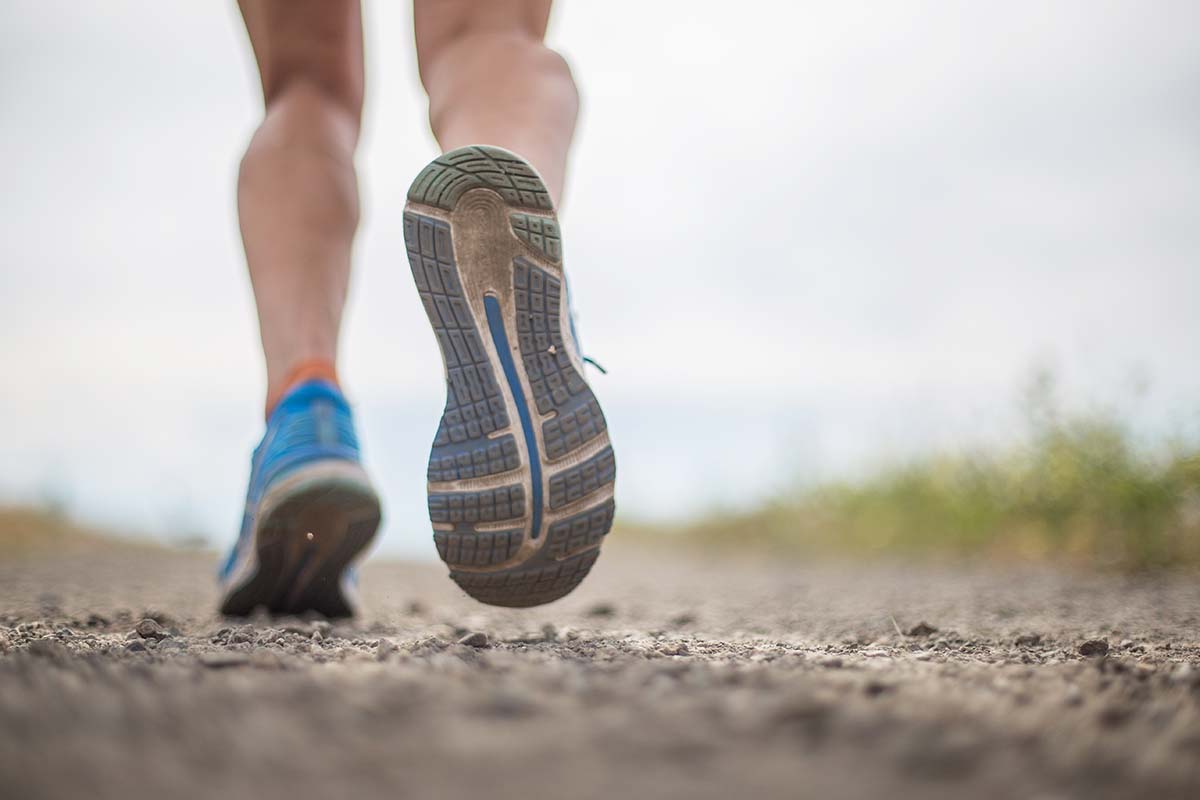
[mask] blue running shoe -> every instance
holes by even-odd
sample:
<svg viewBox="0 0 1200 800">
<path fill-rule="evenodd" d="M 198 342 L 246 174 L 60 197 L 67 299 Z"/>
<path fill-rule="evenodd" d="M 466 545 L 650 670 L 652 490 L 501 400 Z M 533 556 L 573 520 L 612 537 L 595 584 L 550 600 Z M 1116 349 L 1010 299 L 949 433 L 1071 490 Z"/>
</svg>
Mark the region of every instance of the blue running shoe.
<svg viewBox="0 0 1200 800">
<path fill-rule="evenodd" d="M 490 146 L 470 146 L 451 151 L 433 161 L 413 180 L 404 215 L 404 231 L 410 268 L 442 352 L 448 396 L 428 464 L 428 508 L 438 552 L 450 569 L 450 577 L 473 598 L 493 605 L 523 607 L 551 602 L 571 592 L 590 571 L 613 521 L 615 461 L 605 418 L 584 376 L 584 365 L 570 318 L 559 225 L 547 189 L 534 169 L 516 154 Z"/>
<path fill-rule="evenodd" d="M 294 614 L 312 610 L 330 617 L 352 616 L 356 609 L 351 565 L 373 540 L 381 519 L 380 501 L 360 463 L 360 454 L 350 409 L 336 385 L 315 379 L 300 384 L 284 396 L 270 416 L 264 438 L 254 452 L 245 513 L 239 537 L 220 572 L 223 615 L 246 615 L 261 606 L 272 612 Z"/>
</svg>

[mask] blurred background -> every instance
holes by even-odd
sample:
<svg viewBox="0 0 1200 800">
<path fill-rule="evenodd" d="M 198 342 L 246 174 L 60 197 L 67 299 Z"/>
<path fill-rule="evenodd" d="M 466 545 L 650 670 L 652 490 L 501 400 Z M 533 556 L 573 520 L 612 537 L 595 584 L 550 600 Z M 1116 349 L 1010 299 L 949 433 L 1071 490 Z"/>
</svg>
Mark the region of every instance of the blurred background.
<svg viewBox="0 0 1200 800">
<path fill-rule="evenodd" d="M 1200 8 L 1193 2 L 823 3 L 660 4 L 559 0 L 548 39 L 573 65 L 584 100 L 562 221 L 584 349 L 610 371 L 594 378 L 618 447 L 620 525 L 630 532 L 791 549 L 910 547 L 1076 555 L 1135 565 L 1197 559 L 1200 415 Z M 254 312 L 236 225 L 234 183 L 238 160 L 262 110 L 256 75 L 235 3 L 9 1 L 0 6 L 0 321 L 0 504 L 36 505 L 130 534 L 225 547 L 235 536 L 265 391 Z M 359 413 L 367 460 L 388 505 L 382 552 L 432 558 L 424 494 L 424 463 L 444 396 L 439 357 L 406 266 L 400 221 L 408 181 L 436 153 L 416 72 L 409 4 L 365 2 L 368 100 L 359 163 L 364 212 L 343 345 L 342 377 Z"/>
</svg>

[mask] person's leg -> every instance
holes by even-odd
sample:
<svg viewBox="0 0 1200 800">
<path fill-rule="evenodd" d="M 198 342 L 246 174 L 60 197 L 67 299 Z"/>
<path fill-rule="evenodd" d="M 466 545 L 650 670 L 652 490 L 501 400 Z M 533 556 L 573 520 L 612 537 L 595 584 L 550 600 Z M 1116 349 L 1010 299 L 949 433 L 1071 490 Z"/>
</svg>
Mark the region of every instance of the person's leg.
<svg viewBox="0 0 1200 800">
<path fill-rule="evenodd" d="M 239 0 L 262 78 L 266 113 L 243 159 L 237 188 L 241 226 L 259 317 L 268 376 L 267 429 L 253 456 L 241 531 L 220 573 L 222 613 L 244 616 L 262 605 L 274 612 L 297 613 L 314 610 L 331 617 L 354 613 L 352 566 L 374 537 L 380 523 L 380 500 L 363 468 L 351 410 L 336 383 L 335 364 L 339 326 L 349 278 L 351 247 L 359 213 L 353 158 L 358 135 L 363 83 L 362 38 L 358 0 Z"/>
<path fill-rule="evenodd" d="M 552 602 L 572 591 L 589 574 L 614 517 L 615 458 L 604 415 L 585 377 L 568 305 L 562 238 L 556 212 L 578 105 L 573 79 L 563 59 L 542 45 L 550 0 L 415 0 L 416 35 L 422 79 L 430 97 L 430 121 L 443 152 L 416 175 L 408 191 L 404 227 L 409 265 L 443 356 L 447 401 L 430 454 L 427 488 L 429 514 L 438 551 L 458 586 L 482 603 L 522 607 Z"/>
<path fill-rule="evenodd" d="M 542 44 L 552 0 L 415 0 L 414 13 L 417 53 L 421 78 L 430 99 L 429 115 L 433 132 L 443 152 L 472 144 L 495 145 L 519 154 L 534 166 L 544 180 L 556 205 L 561 197 L 567 156 L 578 112 L 578 95 L 570 70 L 562 57 Z"/>
<path fill-rule="evenodd" d="M 308 377 L 334 378 L 338 336 L 350 272 L 352 242 L 358 222 L 358 194 L 353 159 L 359 133 L 363 88 L 362 30 L 359 0 L 239 0 L 260 72 L 266 113 L 242 160 L 238 183 L 238 206 L 242 235 L 257 306 L 268 380 L 268 413 L 290 384 Z"/>
</svg>

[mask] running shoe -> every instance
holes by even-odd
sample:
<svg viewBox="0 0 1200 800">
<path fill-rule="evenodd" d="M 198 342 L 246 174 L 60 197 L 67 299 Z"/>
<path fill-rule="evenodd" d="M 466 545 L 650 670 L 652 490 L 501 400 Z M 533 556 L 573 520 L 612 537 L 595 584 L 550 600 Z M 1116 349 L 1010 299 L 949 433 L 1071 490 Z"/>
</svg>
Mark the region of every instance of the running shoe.
<svg viewBox="0 0 1200 800">
<path fill-rule="evenodd" d="M 549 194 L 535 170 L 519 156 L 494 146 L 469 146 L 452 151 L 431 162 L 412 182 L 404 215 L 404 233 L 411 270 L 441 350 L 448 394 L 428 464 L 428 508 L 437 549 L 458 586 L 482 603 L 521 608 L 547 603 L 570 593 L 590 571 L 613 521 L 615 461 L 604 416 L 586 380 L 568 305 L 559 226 Z"/>
<path fill-rule="evenodd" d="M 350 409 L 340 390 L 331 383 L 314 379 L 292 389 L 271 413 L 264 438 L 254 452 L 245 512 L 239 537 L 219 573 L 222 592 L 221 612 L 228 615 L 246 615 L 261 606 L 274 613 L 295 614 L 312 610 L 331 618 L 353 615 L 357 606 L 352 565 L 374 538 L 381 516 L 379 499 L 363 469 Z"/>
</svg>

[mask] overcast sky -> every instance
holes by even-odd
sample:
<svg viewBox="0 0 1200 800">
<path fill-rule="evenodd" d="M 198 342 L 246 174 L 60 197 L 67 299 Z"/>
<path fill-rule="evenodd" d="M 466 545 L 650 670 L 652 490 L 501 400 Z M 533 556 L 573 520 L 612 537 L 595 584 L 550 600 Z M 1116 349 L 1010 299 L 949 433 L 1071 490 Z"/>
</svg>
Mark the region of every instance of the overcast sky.
<svg viewBox="0 0 1200 800">
<path fill-rule="evenodd" d="M 1021 384 L 1036 363 L 1054 366 L 1072 403 L 1121 403 L 1141 431 L 1197 430 L 1200 390 L 1200 3 L 665 3 L 560 1 L 549 38 L 573 64 L 585 104 L 563 212 L 565 251 L 585 349 L 611 372 L 592 380 L 609 417 L 618 453 L 620 511 L 643 516 L 685 516 L 717 504 L 749 503 L 796 480 L 853 472 L 896 456 L 1005 434 Z M 0 365 L 0 498 L 60 497 L 80 515 L 161 534 L 197 530 L 225 543 L 235 534 L 252 448 L 261 433 L 262 372 L 253 309 L 237 234 L 233 187 L 237 162 L 261 111 L 253 65 L 234 3 L 8 1 L 0 5 Z M 416 74 L 408 5 L 366 3 L 368 102 L 359 164 L 365 211 L 343 347 L 343 378 L 359 411 L 366 456 L 387 503 L 386 549 L 417 555 L 431 553 L 424 507 L 423 468 L 444 395 L 438 354 L 406 267 L 400 221 L 406 187 L 435 151 Z M 1128 387 L 1144 382 L 1151 390 L 1135 401 Z"/>
</svg>

